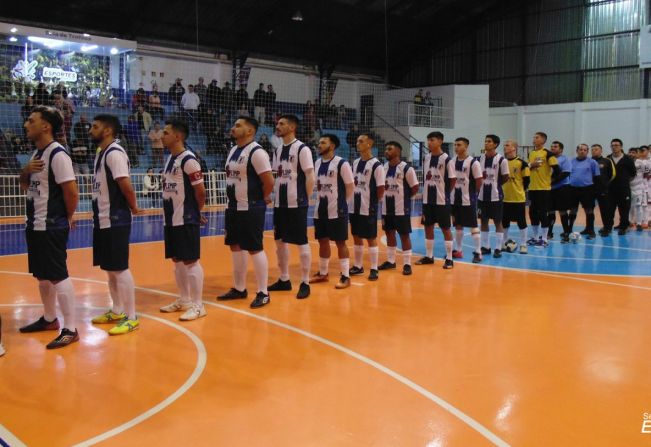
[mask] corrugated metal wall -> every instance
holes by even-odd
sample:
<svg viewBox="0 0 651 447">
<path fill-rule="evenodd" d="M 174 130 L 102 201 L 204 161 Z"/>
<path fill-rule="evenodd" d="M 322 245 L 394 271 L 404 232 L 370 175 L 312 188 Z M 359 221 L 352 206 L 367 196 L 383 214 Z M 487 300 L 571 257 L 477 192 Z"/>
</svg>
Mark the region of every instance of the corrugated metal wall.
<svg viewBox="0 0 651 447">
<path fill-rule="evenodd" d="M 644 93 L 644 73 L 637 68 L 639 58 L 638 51 L 639 28 L 645 24 L 646 0 L 535 0 L 522 3 L 521 10 L 516 12 L 507 11 L 499 17 L 490 18 L 475 30 L 444 49 L 434 52 L 430 60 L 413 64 L 402 78 L 402 84 L 408 86 L 459 83 L 490 83 L 490 97 L 492 105 L 532 104 L 614 100 L 640 98 Z"/>
</svg>

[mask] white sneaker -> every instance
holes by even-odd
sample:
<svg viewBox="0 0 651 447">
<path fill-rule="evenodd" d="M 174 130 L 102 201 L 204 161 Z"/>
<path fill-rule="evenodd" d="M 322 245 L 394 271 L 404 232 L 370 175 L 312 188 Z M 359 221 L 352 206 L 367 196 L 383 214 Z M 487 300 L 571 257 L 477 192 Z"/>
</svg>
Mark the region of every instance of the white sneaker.
<svg viewBox="0 0 651 447">
<path fill-rule="evenodd" d="M 178 298 L 176 301 L 160 308 L 160 312 L 167 313 L 178 312 L 187 310 L 191 308 L 192 304 L 191 302 L 181 302 Z"/>
<path fill-rule="evenodd" d="M 519 249 L 520 254 L 526 254 L 528 253 L 528 249 L 527 245 L 523 245 L 525 244 L 521 245 L 520 246 L 520 251 Z"/>
<path fill-rule="evenodd" d="M 4 355 L 6 351 L 5 350 L 1 342 L 0 345 L 0 357 Z"/>
<path fill-rule="evenodd" d="M 188 321 L 195 320 L 199 318 L 207 315 L 205 308 L 203 305 L 192 304 L 190 308 L 182 315 L 179 318 L 179 320 L 184 321 Z"/>
</svg>

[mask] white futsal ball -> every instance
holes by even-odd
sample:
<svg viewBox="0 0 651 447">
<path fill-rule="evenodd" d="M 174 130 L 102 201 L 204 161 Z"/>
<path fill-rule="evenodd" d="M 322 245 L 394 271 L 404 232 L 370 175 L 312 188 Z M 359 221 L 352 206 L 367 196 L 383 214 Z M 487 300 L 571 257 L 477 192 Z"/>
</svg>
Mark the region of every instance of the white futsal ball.
<svg viewBox="0 0 651 447">
<path fill-rule="evenodd" d="M 570 241 L 575 244 L 579 242 L 581 239 L 581 234 L 577 232 L 572 232 L 569 236 Z"/>
<path fill-rule="evenodd" d="M 510 239 L 504 244 L 504 245 L 507 252 L 510 253 L 514 253 L 517 249 L 517 244 L 514 240 Z"/>
</svg>

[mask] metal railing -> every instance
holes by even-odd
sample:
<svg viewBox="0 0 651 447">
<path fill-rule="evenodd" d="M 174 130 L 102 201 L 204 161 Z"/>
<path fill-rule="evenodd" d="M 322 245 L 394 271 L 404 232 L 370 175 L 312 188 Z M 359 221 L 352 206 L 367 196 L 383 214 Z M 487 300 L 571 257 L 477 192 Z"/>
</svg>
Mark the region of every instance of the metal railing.
<svg viewBox="0 0 651 447">
<path fill-rule="evenodd" d="M 410 101 L 401 101 L 396 104 L 396 125 L 401 126 L 426 127 L 435 128 L 453 128 L 453 109 L 444 107 L 440 103 L 433 105 L 428 105 L 416 104 Z"/>
</svg>

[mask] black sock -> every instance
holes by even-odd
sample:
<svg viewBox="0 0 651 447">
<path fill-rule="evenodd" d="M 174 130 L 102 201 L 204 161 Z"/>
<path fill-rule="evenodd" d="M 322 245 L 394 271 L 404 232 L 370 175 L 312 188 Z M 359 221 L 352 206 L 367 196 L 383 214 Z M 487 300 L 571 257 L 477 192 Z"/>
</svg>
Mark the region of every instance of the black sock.
<svg viewBox="0 0 651 447">
<path fill-rule="evenodd" d="M 568 234 L 572 232 L 572 229 L 574 221 L 576 217 L 576 215 L 569 214 L 565 214 L 561 215 L 561 220 L 564 232 L 564 233 Z"/>
<path fill-rule="evenodd" d="M 586 215 L 586 228 L 589 232 L 594 233 L 594 229 L 595 215 L 592 213 Z"/>
</svg>

